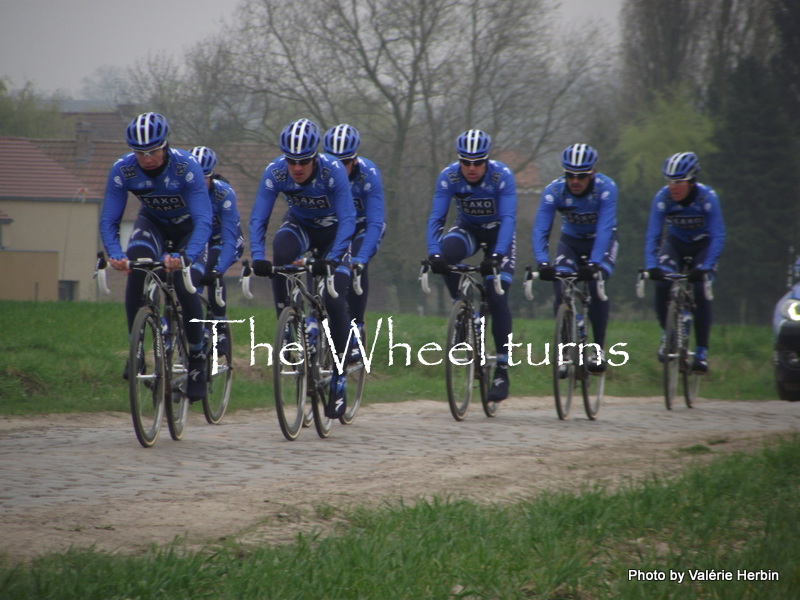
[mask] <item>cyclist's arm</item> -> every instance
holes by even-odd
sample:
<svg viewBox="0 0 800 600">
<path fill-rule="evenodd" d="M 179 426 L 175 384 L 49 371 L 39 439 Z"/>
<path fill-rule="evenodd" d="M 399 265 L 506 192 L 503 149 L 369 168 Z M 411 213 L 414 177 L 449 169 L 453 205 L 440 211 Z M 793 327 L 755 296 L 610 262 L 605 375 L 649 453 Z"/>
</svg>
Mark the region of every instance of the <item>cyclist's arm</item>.
<svg viewBox="0 0 800 600">
<path fill-rule="evenodd" d="M 238 240 L 241 233 L 240 215 L 238 209 L 236 195 L 232 187 L 229 187 L 227 194 L 223 197 L 220 209 L 221 239 L 222 244 L 216 267 L 219 272 L 225 273 L 227 270 L 236 259 Z"/>
<path fill-rule="evenodd" d="M 354 262 L 366 264 L 376 252 L 384 231 L 385 221 L 385 211 L 384 198 L 381 174 L 377 167 L 369 166 L 368 171 L 369 192 L 365 195 L 364 200 L 366 215 L 366 228 L 363 242 L 357 256 L 352 257 Z"/>
<path fill-rule="evenodd" d="M 203 253 L 210 237 L 212 232 L 213 212 L 202 169 L 196 161 L 192 160 L 187 163 L 184 192 L 192 220 L 193 230 L 186 248 L 186 257 L 194 263 Z"/>
<path fill-rule="evenodd" d="M 272 177 L 268 167 L 263 176 L 258 189 L 249 221 L 249 237 L 251 253 L 253 260 L 262 260 L 266 259 L 265 253 L 266 233 L 273 208 L 278 194 L 276 181 Z"/>
<path fill-rule="evenodd" d="M 356 212 L 349 180 L 343 168 L 331 170 L 331 175 L 333 182 L 333 188 L 331 189 L 333 206 L 335 211 L 337 222 L 336 236 L 326 258 L 340 262 L 345 254 L 349 249 L 350 242 L 355 232 L 355 222 Z"/>
<path fill-rule="evenodd" d="M 608 250 L 616 224 L 617 200 L 617 186 L 611 179 L 604 178 L 603 188 L 600 191 L 600 199 L 598 211 L 598 219 L 593 247 L 589 261 L 598 264 L 602 262 L 606 251 Z"/>
<path fill-rule="evenodd" d="M 664 207 L 667 200 L 662 195 L 660 190 L 653 199 L 649 216 L 648 225 L 645 237 L 645 269 L 656 267 L 658 264 L 658 253 L 660 248 L 665 217 L 665 211 Z"/>
<path fill-rule="evenodd" d="M 517 197 L 514 176 L 508 168 L 504 166 L 504 175 L 500 185 L 501 187 L 497 200 L 497 208 L 500 219 L 500 228 L 493 251 L 504 256 L 508 255 L 515 231 L 517 207 Z"/>
<path fill-rule="evenodd" d="M 120 261 L 126 258 L 120 242 L 120 225 L 127 202 L 128 190 L 123 184 L 124 179 L 119 172 L 115 164 L 109 172 L 99 225 L 102 241 L 109 258 L 114 261 Z M 112 263 L 113 268 L 119 268 Z"/>
<path fill-rule="evenodd" d="M 709 193 L 704 203 L 708 205 L 707 214 L 710 242 L 705 264 L 697 266 L 702 268 L 711 269 L 715 266 L 718 261 L 725 243 L 726 236 L 726 232 L 718 197 L 714 191 L 709 189 Z"/>
<path fill-rule="evenodd" d="M 532 245 L 533 253 L 538 263 L 549 262 L 549 239 L 555 216 L 557 202 L 555 193 L 549 185 L 543 192 L 534 222 L 532 232 Z"/>
<path fill-rule="evenodd" d="M 451 193 L 447 178 L 444 171 L 439 176 L 434 194 L 432 207 L 427 224 L 427 246 L 429 255 L 439 254 L 441 250 L 440 245 L 440 241 L 442 237 L 451 199 Z"/>
</svg>

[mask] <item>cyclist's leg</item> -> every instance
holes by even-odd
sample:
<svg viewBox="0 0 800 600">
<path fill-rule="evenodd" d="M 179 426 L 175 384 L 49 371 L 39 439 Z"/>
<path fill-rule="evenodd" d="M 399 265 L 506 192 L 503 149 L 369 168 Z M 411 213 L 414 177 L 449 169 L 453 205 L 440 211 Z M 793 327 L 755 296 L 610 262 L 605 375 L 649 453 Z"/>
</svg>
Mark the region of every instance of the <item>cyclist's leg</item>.
<svg viewBox="0 0 800 600">
<path fill-rule="evenodd" d="M 173 281 L 178 299 L 183 309 L 183 323 L 186 334 L 189 354 L 188 359 L 188 376 L 186 393 L 190 401 L 199 401 L 206 395 L 206 356 L 204 346 L 204 324 L 200 322 L 191 322 L 196 319 L 201 321 L 205 318 L 202 301 L 197 293 L 192 293 L 187 290 L 182 276 L 176 276 Z M 191 276 L 192 284 L 197 288 L 204 273 L 207 259 L 207 250 L 193 262 L 189 270 Z M 184 250 L 191 234 L 186 234 L 176 246 L 177 251 Z"/>
<path fill-rule="evenodd" d="M 135 222 L 128 244 L 126 252 L 127 258 L 132 261 L 143 258 L 157 259 L 161 257 L 164 248 L 163 239 L 160 229 L 141 212 Z M 129 275 L 126 284 L 125 303 L 128 326 L 130 332 L 133 321 L 141 304 L 145 277 L 145 272 L 133 270 Z"/>
<path fill-rule="evenodd" d="M 160 231 L 144 214 L 140 213 L 135 222 L 126 252 L 127 259 L 132 261 L 143 258 L 157 259 L 163 252 L 163 243 Z M 134 269 L 128 276 L 126 283 L 125 300 L 125 306 L 128 330 L 130 334 L 135 317 L 142 303 L 145 273 Z M 128 361 L 123 370 L 123 378 L 128 380 Z"/>
<path fill-rule="evenodd" d="M 512 317 L 508 302 L 509 292 L 513 280 L 516 258 L 515 238 L 512 238 L 511 246 L 500 267 L 500 275 L 502 287 L 504 294 L 500 295 L 496 292 L 492 276 L 486 278 L 486 288 L 489 307 L 492 319 L 492 333 L 496 350 L 496 366 L 488 397 L 489 401 L 499 401 L 508 397 L 510 386 L 510 379 L 508 369 L 508 342 L 509 336 L 512 332 Z M 487 245 L 490 250 L 493 246 L 493 241 Z"/>
<path fill-rule="evenodd" d="M 355 320 L 357 325 L 363 326 L 364 321 L 369 289 L 369 284 L 368 265 L 363 263 L 365 268 L 362 270 L 360 283 L 362 290 L 361 296 L 355 292 L 352 285 L 348 288 L 347 301 L 350 319 Z M 356 257 L 361 249 L 365 238 L 365 231 L 362 227 L 356 234 L 351 245 L 351 253 L 353 257 Z M 354 262 L 361 262 L 354 259 Z"/>
<path fill-rule="evenodd" d="M 478 249 L 478 245 L 474 235 L 470 230 L 460 224 L 455 224 L 442 239 L 440 244 L 442 257 L 451 265 L 459 263 L 467 257 L 474 255 Z M 456 299 L 459 293 L 458 284 L 460 278 L 458 274 L 449 273 L 443 276 L 446 285 L 452 299 Z"/>
<path fill-rule="evenodd" d="M 657 320 L 662 330 L 662 334 L 657 356 L 659 361 L 663 361 L 663 357 L 665 350 L 665 333 L 667 325 L 667 315 L 671 285 L 671 281 L 656 281 L 654 284 L 654 307 L 656 314 Z M 675 246 L 676 240 L 670 236 L 667 236 L 658 251 L 658 267 L 662 269 L 665 273 L 672 273 L 681 270 L 681 256 Z"/>
<path fill-rule="evenodd" d="M 284 221 L 273 239 L 273 264 L 280 266 L 290 264 L 304 254 L 310 247 L 308 235 L 304 228 L 298 223 L 290 218 Z M 277 316 L 279 317 L 282 311 L 288 304 L 288 291 L 285 279 L 281 276 L 272 278 L 272 286 Z"/>
<path fill-rule="evenodd" d="M 209 311 L 214 318 L 221 319 L 225 319 L 226 315 L 226 310 L 225 306 L 219 305 L 217 302 L 214 286 L 208 286 L 207 294 L 209 302 Z M 205 268 L 206 272 L 210 272 L 217 267 L 218 261 L 222 248 L 219 244 L 209 247 L 208 253 L 208 257 Z M 223 282 L 219 282 L 222 287 L 222 301 L 226 302 L 226 291 Z"/>
<path fill-rule="evenodd" d="M 591 298 L 591 302 L 588 316 L 591 323 L 594 337 L 594 342 L 599 345 L 601 349 L 605 349 L 605 341 L 610 310 L 610 299 L 600 300 L 598 293 L 598 281 L 591 281 L 589 287 Z M 601 270 L 600 274 L 603 279 L 607 281 L 614 271 L 616 260 L 618 247 L 618 243 L 615 230 L 612 236 L 608 248 L 604 253 L 600 266 Z M 588 257 L 591 252 L 587 252 Z"/>
<path fill-rule="evenodd" d="M 580 253 L 580 240 L 567 235 L 562 235 L 557 246 L 556 255 L 553 265 L 557 271 L 577 271 Z M 556 315 L 562 300 L 562 286 L 560 281 L 556 280 L 554 283 L 554 295 L 553 314 Z"/>
<path fill-rule="evenodd" d="M 708 370 L 707 354 L 709 349 L 710 335 L 712 323 L 712 302 L 705 297 L 704 282 L 695 282 L 693 286 L 695 304 L 694 319 L 696 345 L 693 365 L 693 369 L 703 372 Z M 709 246 L 709 242 L 705 240 L 699 252 L 694 255 L 694 264 L 704 264 Z M 710 274 L 712 278 L 715 274 L 712 270 Z"/>
</svg>

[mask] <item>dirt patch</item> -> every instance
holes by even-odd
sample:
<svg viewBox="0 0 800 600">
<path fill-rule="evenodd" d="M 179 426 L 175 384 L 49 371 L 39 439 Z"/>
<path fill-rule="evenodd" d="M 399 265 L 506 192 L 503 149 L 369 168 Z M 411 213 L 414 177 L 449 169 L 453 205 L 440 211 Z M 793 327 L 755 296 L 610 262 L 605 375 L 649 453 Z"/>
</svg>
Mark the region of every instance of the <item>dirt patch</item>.
<svg viewBox="0 0 800 600">
<path fill-rule="evenodd" d="M 330 439 L 319 440 L 312 426 L 291 443 L 283 439 L 272 410 L 232 412 L 220 426 L 208 426 L 199 411 L 192 413 L 183 441 L 172 442 L 165 427 L 155 447 L 145 450 L 136 443 L 128 414 L 64 415 L 30 418 L 0 418 L 0 470 L 4 482 L 0 494 L 0 533 L 8 555 L 15 560 L 70 548 L 92 546 L 105 551 L 138 552 L 154 543 L 167 543 L 177 538 L 194 547 L 229 539 L 254 543 L 291 541 L 299 531 L 335 528 L 341 508 L 443 496 L 487 502 L 507 502 L 529 498 L 545 490 L 621 485 L 655 473 L 666 476 L 725 453 L 752 450 L 775 438 L 800 431 L 800 405 L 775 401 L 752 402 L 700 400 L 696 408 L 666 411 L 660 398 L 608 398 L 595 422 L 587 420 L 578 404 L 567 421 L 558 421 L 550 398 L 513 398 L 503 403 L 495 418 L 486 418 L 476 404 L 463 422 L 453 421 L 445 402 L 421 401 L 363 406 L 353 426 L 336 426 Z"/>
</svg>

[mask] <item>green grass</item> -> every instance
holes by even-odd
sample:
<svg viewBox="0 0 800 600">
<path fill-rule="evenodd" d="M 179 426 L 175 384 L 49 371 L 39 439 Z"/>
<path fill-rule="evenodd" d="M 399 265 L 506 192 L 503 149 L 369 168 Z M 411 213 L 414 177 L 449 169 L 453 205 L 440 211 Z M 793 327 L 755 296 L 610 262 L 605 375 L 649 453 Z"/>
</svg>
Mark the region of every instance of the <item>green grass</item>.
<svg viewBox="0 0 800 600">
<path fill-rule="evenodd" d="M 127 389 L 120 375 L 128 352 L 123 307 L 116 303 L 37 303 L 1 301 L 0 314 L 0 414 L 37 414 L 91 411 L 128 411 Z M 367 319 L 374 338 L 379 319 L 381 323 L 368 383 L 366 402 L 389 402 L 423 398 L 444 400 L 444 367 L 421 364 L 419 352 L 427 343 L 443 345 L 446 318 L 370 312 Z M 718 325 L 712 331 L 711 374 L 702 381 L 701 397 L 735 399 L 775 398 L 771 364 L 772 339 L 769 327 Z M 251 320 L 254 344 L 272 343 L 275 321 L 273 308 L 230 307 L 228 318 L 247 320 L 233 326 L 236 371 L 231 411 L 272 405 L 271 375 L 266 349 L 256 347 L 251 357 Z M 610 367 L 606 387 L 607 394 L 621 396 L 649 396 L 662 394 L 661 366 L 655 359 L 660 330 L 654 320 L 645 322 L 610 322 L 607 345 L 626 344 L 617 348 L 627 353 L 628 361 L 623 366 Z M 513 395 L 550 396 L 552 383 L 550 367 L 528 365 L 527 348 L 530 344 L 532 363 L 544 360 L 545 344 L 551 342 L 553 325 L 550 319 L 515 319 L 514 342 L 524 344 L 512 357 L 521 363 L 511 369 Z M 422 359 L 432 363 L 444 359 L 443 351 L 430 350 L 422 354 Z M 624 355 L 610 356 L 613 363 L 622 363 Z M 390 350 L 390 323 L 394 348 Z M 491 336 L 487 333 L 487 344 L 491 347 Z M 408 344 L 410 352 L 399 344 Z"/>
<path fill-rule="evenodd" d="M 168 547 L 155 547 L 140 555 L 108 554 L 85 548 L 44 556 L 24 564 L 0 564 L 0 587 L 3 599 L 147 599 L 380 598 L 595 599 L 800 598 L 800 503 L 796 500 L 800 481 L 800 438 L 777 442 L 751 454 L 739 454 L 716 458 L 710 465 L 690 467 L 682 476 L 664 480 L 657 476 L 616 489 L 592 488 L 578 493 L 552 492 L 512 505 L 482 505 L 460 499 L 436 498 L 411 505 L 396 503 L 379 508 L 337 510 L 338 529 L 329 535 L 299 534 L 292 543 L 272 546 L 219 545 L 189 552 L 178 540 Z M 700 571 L 732 576 L 733 581 L 702 581 L 690 579 Z M 777 578 L 777 582 L 737 580 L 740 571 Z M 642 581 L 647 573 L 665 577 L 665 581 Z M 683 583 L 670 582 L 670 573 L 684 575 Z"/>
</svg>

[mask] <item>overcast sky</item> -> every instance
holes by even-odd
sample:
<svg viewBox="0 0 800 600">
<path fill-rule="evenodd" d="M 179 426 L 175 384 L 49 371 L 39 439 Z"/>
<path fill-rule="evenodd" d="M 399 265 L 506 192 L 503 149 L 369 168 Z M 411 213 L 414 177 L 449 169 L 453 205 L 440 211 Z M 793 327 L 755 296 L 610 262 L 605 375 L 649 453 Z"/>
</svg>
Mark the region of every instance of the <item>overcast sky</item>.
<svg viewBox="0 0 800 600">
<path fill-rule="evenodd" d="M 79 99 L 84 78 L 94 77 L 97 68 L 105 65 L 126 68 L 149 54 L 166 53 L 178 58 L 196 42 L 208 35 L 219 31 L 223 22 L 232 23 L 234 10 L 242 0 L 135 0 L 128 2 L 117 0 L 3 0 L 0 4 L 0 78 L 11 80 L 11 84 L 15 89 L 30 80 L 38 91 L 49 93 L 59 90 Z M 565 23 L 602 20 L 615 29 L 622 0 L 561 0 L 561 12 Z"/>
</svg>

